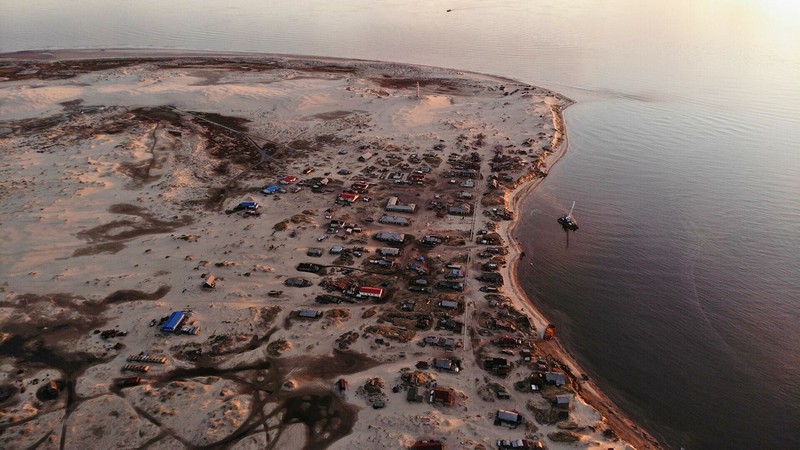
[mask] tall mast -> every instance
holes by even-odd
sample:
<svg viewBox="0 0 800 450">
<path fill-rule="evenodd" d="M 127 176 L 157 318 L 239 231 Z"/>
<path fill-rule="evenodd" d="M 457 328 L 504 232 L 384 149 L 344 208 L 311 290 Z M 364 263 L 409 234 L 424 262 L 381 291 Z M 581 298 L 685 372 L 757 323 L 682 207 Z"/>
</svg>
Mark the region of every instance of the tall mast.
<svg viewBox="0 0 800 450">
<path fill-rule="evenodd" d="M 571 208 L 568 213 L 567 217 L 572 217 L 573 209 L 574 211 L 575 202 L 574 200 Z"/>
</svg>

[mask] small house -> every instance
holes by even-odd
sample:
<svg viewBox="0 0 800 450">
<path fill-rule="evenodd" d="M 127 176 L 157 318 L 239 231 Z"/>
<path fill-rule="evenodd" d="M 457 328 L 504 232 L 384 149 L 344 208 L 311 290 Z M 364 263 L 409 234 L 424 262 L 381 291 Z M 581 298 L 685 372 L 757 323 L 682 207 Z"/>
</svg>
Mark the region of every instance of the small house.
<svg viewBox="0 0 800 450">
<path fill-rule="evenodd" d="M 348 388 L 348 384 L 349 384 L 346 379 L 340 378 L 335 384 L 335 388 L 339 394 L 343 396 L 345 395 Z"/>
<path fill-rule="evenodd" d="M 401 233 L 384 232 L 376 233 L 374 237 L 376 240 L 390 243 L 401 244 L 405 241 L 405 234 Z"/>
<path fill-rule="evenodd" d="M 306 287 L 311 286 L 312 283 L 308 280 L 304 278 L 298 277 L 291 277 L 293 278 L 288 278 L 284 281 L 284 285 L 291 287 Z"/>
<path fill-rule="evenodd" d="M 407 226 L 411 224 L 410 220 L 404 217 L 389 215 L 384 215 L 379 219 L 379 223 L 384 224 L 392 225 Z"/>
<path fill-rule="evenodd" d="M 568 395 L 557 395 L 554 401 L 554 405 L 558 408 L 564 409 L 568 409 L 570 406 L 572 398 Z"/>
<path fill-rule="evenodd" d="M 520 425 L 523 421 L 522 416 L 516 411 L 498 410 L 495 419 L 494 424 L 500 426 L 504 425 L 509 426 L 512 428 L 515 428 Z"/>
<path fill-rule="evenodd" d="M 445 446 L 442 442 L 435 440 L 423 440 L 421 441 L 416 441 L 414 445 L 411 448 L 411 450 L 445 450 Z"/>
<path fill-rule="evenodd" d="M 469 203 L 464 203 L 459 205 L 448 208 L 448 213 L 451 215 L 466 216 L 470 216 L 472 213 L 472 207 Z"/>
<path fill-rule="evenodd" d="M 205 279 L 203 283 L 202 282 L 202 287 L 205 289 L 214 289 L 216 285 L 217 281 L 217 278 L 213 275 L 209 274 Z"/>
<path fill-rule="evenodd" d="M 453 360 L 449 358 L 433 358 L 433 367 L 438 370 L 445 371 L 449 371 L 458 373 L 460 370 L 459 366 L 455 364 Z"/>
<path fill-rule="evenodd" d="M 322 312 L 320 311 L 313 310 L 309 309 L 303 309 L 298 312 L 298 317 L 301 318 L 316 319 L 322 316 Z"/>
<path fill-rule="evenodd" d="M 271 195 L 279 192 L 281 188 L 278 186 L 273 184 L 265 187 L 260 191 L 263 193 L 269 195 Z"/>
<path fill-rule="evenodd" d="M 438 306 L 445 309 L 456 310 L 458 309 L 459 305 L 460 304 L 456 301 L 448 300 L 442 300 L 444 301 L 440 301 Z"/>
<path fill-rule="evenodd" d="M 329 251 L 330 254 L 337 255 L 342 253 L 344 249 L 342 246 L 338 245 L 335 245 L 331 247 Z"/>
<path fill-rule="evenodd" d="M 319 248 L 309 248 L 306 254 L 311 257 L 321 257 L 323 253 L 323 249 Z"/>
<path fill-rule="evenodd" d="M 377 251 L 379 255 L 384 256 L 398 256 L 401 254 L 401 250 L 397 248 L 389 247 L 382 247 L 384 248 L 379 248 Z"/>
<path fill-rule="evenodd" d="M 532 441 L 524 439 L 519 439 L 509 440 L 506 439 L 502 440 L 498 440 L 496 444 L 497 444 L 498 450 L 527 450 L 542 449 L 544 448 L 543 444 L 539 441 Z"/>
<path fill-rule="evenodd" d="M 548 383 L 557 386 L 562 386 L 566 385 L 566 377 L 563 373 L 555 372 L 545 372 L 543 375 L 544 380 Z"/>
<path fill-rule="evenodd" d="M 358 193 L 364 193 L 368 191 L 370 185 L 366 182 L 362 181 L 357 181 L 356 183 L 355 181 L 351 187 L 351 191 Z"/>
<path fill-rule="evenodd" d="M 480 281 L 502 286 L 504 284 L 504 280 L 502 274 L 495 272 L 483 272 L 479 278 Z"/>
<path fill-rule="evenodd" d="M 358 159 L 359 162 L 365 162 L 372 158 L 373 157 L 373 153 L 371 152 L 366 152 L 362 154 Z"/>
<path fill-rule="evenodd" d="M 429 235 L 425 235 L 420 241 L 421 245 L 428 247 L 434 247 L 442 243 L 444 241 L 438 237 Z"/>
<path fill-rule="evenodd" d="M 411 386 L 408 391 L 407 394 L 407 401 L 413 403 L 422 403 L 424 399 L 422 395 L 419 392 L 419 388 L 416 386 Z"/>
<path fill-rule="evenodd" d="M 452 268 L 445 274 L 445 278 L 452 279 L 463 278 L 464 276 L 464 270 L 460 268 Z"/>
<path fill-rule="evenodd" d="M 361 196 L 357 193 L 347 191 L 343 191 L 338 197 L 337 200 L 342 203 L 352 204 L 354 202 Z"/>
<path fill-rule="evenodd" d="M 455 391 L 450 388 L 440 388 L 438 387 L 431 390 L 430 394 L 429 403 L 434 404 L 440 404 L 444 406 L 451 406 L 455 405 L 456 400 Z"/>
<path fill-rule="evenodd" d="M 293 176 L 286 176 L 279 181 L 280 183 L 285 185 L 293 183 L 297 181 L 297 177 Z"/>
</svg>

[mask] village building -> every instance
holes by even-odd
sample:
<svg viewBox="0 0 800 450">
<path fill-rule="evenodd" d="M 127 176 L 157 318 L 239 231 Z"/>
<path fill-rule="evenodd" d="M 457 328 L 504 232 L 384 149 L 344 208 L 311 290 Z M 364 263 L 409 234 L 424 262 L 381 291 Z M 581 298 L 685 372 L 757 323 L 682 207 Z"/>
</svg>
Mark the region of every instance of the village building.
<svg viewBox="0 0 800 450">
<path fill-rule="evenodd" d="M 425 440 L 421 441 L 417 441 L 411 448 L 411 450 L 445 450 L 445 446 L 442 442 L 435 440 Z"/>
<path fill-rule="evenodd" d="M 462 278 L 466 275 L 465 274 L 464 270 L 460 268 L 452 268 L 445 274 L 445 278 L 450 279 L 455 279 Z"/>
<path fill-rule="evenodd" d="M 377 221 L 382 224 L 405 226 L 410 226 L 410 220 L 404 217 L 388 215 L 384 215 Z"/>
<path fill-rule="evenodd" d="M 168 333 L 175 333 L 180 327 L 184 322 L 187 318 L 186 314 L 181 311 L 175 311 L 171 313 L 171 314 L 161 327 L 161 332 Z"/>
<path fill-rule="evenodd" d="M 322 312 L 320 311 L 308 309 L 302 309 L 297 314 L 299 318 L 303 318 L 316 319 L 322 316 Z"/>
<path fill-rule="evenodd" d="M 440 404 L 444 406 L 454 406 L 456 401 L 456 397 L 454 389 L 449 388 L 442 388 L 438 387 L 431 390 L 429 399 L 429 403 L 436 405 L 436 404 Z"/>
<path fill-rule="evenodd" d="M 457 310 L 460 304 L 456 301 L 448 300 L 444 300 L 440 302 L 439 302 L 438 306 L 445 309 Z"/>
<path fill-rule="evenodd" d="M 405 240 L 405 234 L 401 233 L 385 232 L 379 232 L 374 235 L 374 238 L 379 241 L 390 243 L 398 244 L 402 244 Z"/>
<path fill-rule="evenodd" d="M 420 171 L 416 171 L 411 173 L 408 177 L 409 180 L 413 182 L 418 184 L 422 184 L 423 183 L 425 178 L 425 174 Z"/>
<path fill-rule="evenodd" d="M 343 191 L 337 198 L 337 201 L 341 203 L 351 204 L 357 200 L 360 196 L 359 194 L 352 192 L 347 191 Z"/>
<path fill-rule="evenodd" d="M 293 183 L 297 181 L 297 177 L 293 176 L 286 176 L 279 181 L 281 185 L 282 184 L 287 185 Z"/>
<path fill-rule="evenodd" d="M 425 235 L 420 241 L 420 244 L 427 247 L 434 247 L 442 243 L 443 241 L 442 239 L 436 236 L 429 235 Z"/>
<path fill-rule="evenodd" d="M 464 180 L 464 181 L 460 183 L 460 187 L 467 188 L 474 188 L 475 186 L 475 184 L 473 180 L 467 179 L 469 180 Z"/>
<path fill-rule="evenodd" d="M 498 426 L 508 426 L 512 428 L 515 428 L 520 425 L 523 421 L 522 416 L 516 411 L 498 410 L 495 419 L 494 424 Z"/>
<path fill-rule="evenodd" d="M 505 319 L 499 318 L 495 318 L 497 319 L 493 319 L 493 324 L 494 328 L 506 331 L 516 331 L 516 326 L 511 322 Z"/>
<path fill-rule="evenodd" d="M 202 285 L 203 288 L 208 289 L 213 289 L 216 287 L 217 279 L 214 275 L 209 274 L 205 279 Z"/>
<path fill-rule="evenodd" d="M 424 399 L 423 395 L 419 394 L 419 388 L 416 386 L 412 386 L 408 389 L 406 398 L 408 402 L 415 403 L 422 403 Z"/>
<path fill-rule="evenodd" d="M 345 395 L 348 388 L 349 383 L 345 379 L 341 378 L 335 383 L 335 388 L 339 395 L 343 396 Z"/>
<path fill-rule="evenodd" d="M 496 444 L 499 450 L 537 450 L 545 448 L 542 442 L 538 441 L 532 441 L 524 439 L 507 440 L 498 440 Z"/>
<path fill-rule="evenodd" d="M 456 363 L 456 362 L 449 358 L 433 358 L 433 367 L 438 370 L 444 371 L 448 371 L 457 373 L 460 371 L 460 367 Z"/>
<path fill-rule="evenodd" d="M 390 247 L 384 247 L 377 249 L 378 254 L 382 256 L 399 256 L 401 253 L 401 249 Z"/>
<path fill-rule="evenodd" d="M 522 345 L 522 341 L 520 338 L 516 338 L 511 336 L 503 336 L 497 340 L 496 343 L 497 346 L 507 348 L 514 348 Z"/>
<path fill-rule="evenodd" d="M 266 186 L 260 191 L 263 193 L 269 195 L 277 193 L 282 189 L 278 186 L 273 184 L 273 185 Z"/>
<path fill-rule="evenodd" d="M 542 376 L 546 383 L 554 385 L 560 387 L 566 385 L 566 377 L 563 373 L 555 372 L 545 372 Z"/>
<path fill-rule="evenodd" d="M 501 286 L 505 283 L 504 282 L 502 274 L 495 272 L 483 272 L 479 278 L 480 281 L 490 283 Z"/>
<path fill-rule="evenodd" d="M 476 179 L 480 178 L 480 171 L 473 169 L 464 169 L 462 170 L 454 170 L 450 172 L 450 176 L 453 177 L 463 178 L 470 179 Z"/>
<path fill-rule="evenodd" d="M 484 369 L 499 376 L 504 376 L 508 375 L 511 371 L 513 367 L 510 361 L 504 358 L 494 357 L 492 358 L 488 358 L 483 360 Z"/>
<path fill-rule="evenodd" d="M 464 203 L 459 205 L 450 207 L 448 210 L 448 214 L 453 215 L 466 216 L 470 216 L 472 213 L 472 207 L 469 203 Z"/>
<path fill-rule="evenodd" d="M 362 194 L 367 192 L 368 191 L 370 186 L 369 183 L 362 181 L 357 181 L 353 183 L 351 187 L 351 191 Z"/>
<path fill-rule="evenodd" d="M 373 157 L 373 153 L 371 152 L 366 152 L 359 156 L 358 161 L 361 162 L 365 162 Z"/>
<path fill-rule="evenodd" d="M 389 198 L 385 207 L 385 210 L 391 212 L 409 213 L 413 213 L 416 211 L 417 205 L 413 203 L 405 204 L 400 203 L 399 198 L 395 196 Z"/>
<path fill-rule="evenodd" d="M 442 290 L 448 290 L 460 292 L 464 290 L 464 282 L 455 281 L 443 280 L 436 283 L 436 288 Z"/>
<path fill-rule="evenodd" d="M 452 338 L 439 338 L 436 344 L 440 347 L 444 348 L 447 350 L 453 349 L 455 345 L 455 340 Z"/>
<path fill-rule="evenodd" d="M 311 257 L 321 257 L 323 254 L 323 249 L 319 248 L 309 248 L 306 254 Z"/>
<path fill-rule="evenodd" d="M 306 287 L 311 286 L 312 283 L 308 280 L 304 278 L 298 277 L 287 278 L 284 282 L 284 285 L 290 287 Z"/>
<path fill-rule="evenodd" d="M 357 293 L 357 297 L 362 298 L 360 297 L 382 298 L 384 294 L 384 290 L 382 288 L 376 287 L 363 286 L 358 288 Z"/>
</svg>

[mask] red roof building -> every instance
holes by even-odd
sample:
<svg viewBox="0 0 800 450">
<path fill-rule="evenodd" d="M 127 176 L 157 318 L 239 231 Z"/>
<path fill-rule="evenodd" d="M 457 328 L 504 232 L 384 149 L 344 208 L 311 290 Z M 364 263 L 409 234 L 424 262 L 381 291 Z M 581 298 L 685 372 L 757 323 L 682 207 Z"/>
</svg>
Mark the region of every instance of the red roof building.
<svg viewBox="0 0 800 450">
<path fill-rule="evenodd" d="M 363 286 L 358 288 L 358 296 L 363 297 L 367 297 L 382 298 L 383 294 L 383 288 Z"/>
<path fill-rule="evenodd" d="M 281 184 L 288 184 L 293 183 L 297 181 L 297 177 L 293 176 L 287 176 L 283 178 L 280 181 Z"/>
<path fill-rule="evenodd" d="M 449 388 L 436 388 L 431 391 L 431 397 L 430 402 L 433 404 L 439 403 L 445 406 L 454 406 L 456 398 L 454 390 Z"/>
<path fill-rule="evenodd" d="M 352 203 L 356 201 L 359 197 L 359 194 L 351 192 L 345 191 L 338 196 L 339 201 L 347 202 Z"/>
<path fill-rule="evenodd" d="M 358 181 L 353 183 L 352 188 L 354 192 L 362 193 L 367 192 L 369 188 L 369 184 L 365 182 Z"/>
<path fill-rule="evenodd" d="M 425 440 L 421 441 L 417 441 L 411 448 L 411 450 L 445 450 L 444 444 L 442 442 L 434 440 Z"/>
</svg>

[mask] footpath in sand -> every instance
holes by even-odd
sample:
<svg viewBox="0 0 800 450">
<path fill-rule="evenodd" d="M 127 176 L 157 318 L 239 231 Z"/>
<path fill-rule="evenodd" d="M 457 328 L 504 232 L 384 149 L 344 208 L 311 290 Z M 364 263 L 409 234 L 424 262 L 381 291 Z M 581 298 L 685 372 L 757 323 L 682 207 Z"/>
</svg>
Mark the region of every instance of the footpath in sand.
<svg viewBox="0 0 800 450">
<path fill-rule="evenodd" d="M 388 63 L 264 56 L 142 54 L 122 51 L 49 53 L 8 54 L 0 62 L 0 234 L 0 448 L 186 448 L 281 449 L 410 448 L 418 441 L 434 441 L 449 449 L 540 448 L 658 448 L 588 382 L 556 342 L 541 340 L 547 323 L 528 304 L 513 278 L 519 250 L 510 238 L 520 198 L 537 183 L 565 149 L 561 111 L 571 101 L 545 89 L 484 75 Z"/>
</svg>

